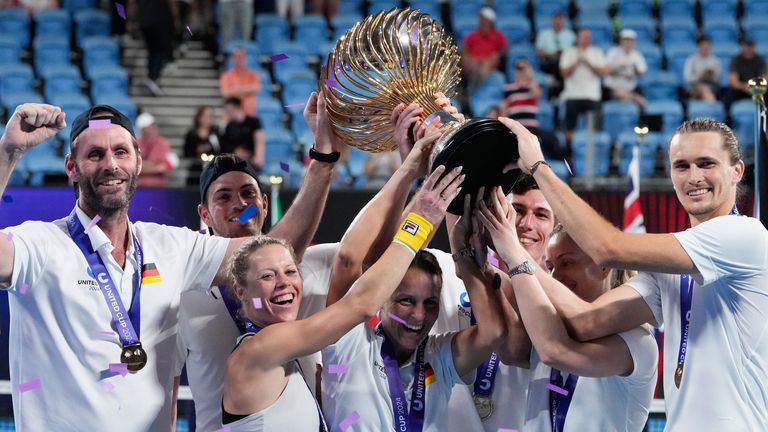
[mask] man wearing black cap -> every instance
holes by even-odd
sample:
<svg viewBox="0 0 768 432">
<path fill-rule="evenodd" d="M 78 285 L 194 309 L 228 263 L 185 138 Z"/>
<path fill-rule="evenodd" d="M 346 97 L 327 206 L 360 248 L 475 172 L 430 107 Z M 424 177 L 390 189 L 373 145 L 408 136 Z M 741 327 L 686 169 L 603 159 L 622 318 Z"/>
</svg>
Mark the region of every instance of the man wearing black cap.
<svg viewBox="0 0 768 432">
<path fill-rule="evenodd" d="M 729 108 L 732 103 L 738 100 L 750 97 L 748 82 L 750 79 L 765 76 L 766 70 L 766 62 L 764 57 L 756 52 L 755 40 L 748 36 L 741 39 L 740 44 L 740 53 L 732 58 L 729 68 L 728 77 L 728 89 L 725 100 L 726 108 Z"/>
<path fill-rule="evenodd" d="M 8 290 L 11 322 L 9 346 L 15 422 L 18 430 L 95 431 L 170 430 L 176 325 L 176 311 L 181 290 L 208 290 L 210 286 L 227 283 L 226 262 L 244 240 L 201 235 L 188 229 L 129 221 L 127 211 L 142 163 L 130 121 L 115 108 L 100 105 L 78 116 L 72 124 L 71 151 L 65 158 L 65 171 L 76 186 L 77 202 L 69 216 L 53 222 L 29 221 L 6 230 L 0 245 L 0 288 Z M 11 173 L 23 154 L 67 126 L 61 108 L 42 104 L 22 104 L 12 115 L 0 140 L 0 192 L 4 191 Z M 315 118 L 324 125 L 316 128 L 319 145 L 330 148 L 331 134 L 323 112 Z"/>
<path fill-rule="evenodd" d="M 236 308 L 229 310 L 233 303 L 225 287 L 211 287 L 210 292 L 188 291 L 182 294 L 179 311 L 179 333 L 177 337 L 179 356 L 177 375 L 181 375 L 181 369 L 186 362 L 187 375 L 195 403 L 196 430 L 205 431 L 219 429 L 221 421 L 221 400 L 226 360 L 233 348 L 240 333 L 237 322 Z M 324 209 L 336 156 L 326 155 L 334 149 L 329 141 L 317 140 L 310 154 L 311 161 L 298 195 L 280 222 L 269 231 L 270 236 L 285 239 L 291 244 L 300 260 L 299 268 L 303 278 L 302 305 L 300 311 L 300 319 L 324 307 L 331 268 L 337 244 L 323 244 L 306 248 L 315 233 Z M 245 161 L 232 154 L 223 154 L 218 156 L 203 169 L 200 181 L 201 203 L 198 207 L 198 213 L 213 235 L 230 238 L 261 235 L 268 208 L 268 196 L 261 191 L 256 170 Z M 318 124 L 317 111 L 324 111 L 324 99 L 312 94 L 308 106 L 313 108 L 305 111 L 305 118 L 314 134 L 318 137 L 318 130 L 324 127 Z M 304 371 L 313 371 L 320 360 L 318 356 L 302 361 Z M 252 204 L 257 210 L 256 214 L 244 222 L 238 218 Z M 312 374 L 308 372 L 306 378 L 311 385 L 314 381 Z"/>
</svg>

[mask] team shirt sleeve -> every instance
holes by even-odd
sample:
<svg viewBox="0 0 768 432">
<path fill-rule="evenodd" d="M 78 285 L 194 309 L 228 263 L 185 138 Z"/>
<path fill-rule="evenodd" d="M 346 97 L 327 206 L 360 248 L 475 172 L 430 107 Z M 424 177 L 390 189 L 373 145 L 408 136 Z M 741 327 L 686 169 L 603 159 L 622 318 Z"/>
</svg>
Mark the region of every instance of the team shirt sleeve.
<svg viewBox="0 0 768 432">
<path fill-rule="evenodd" d="M 658 350 L 658 346 L 654 337 L 646 325 L 624 332 L 618 334 L 625 342 L 630 352 L 634 365 L 632 373 L 625 377 L 633 387 L 642 388 L 648 385 L 651 381 L 655 382 L 657 374 Z"/>
<path fill-rule="evenodd" d="M 431 365 L 437 377 L 451 387 L 457 384 L 465 384 L 456 370 L 453 359 L 452 341 L 457 332 L 451 332 L 430 336 L 425 351 L 425 357 L 431 361 Z"/>
<path fill-rule="evenodd" d="M 629 280 L 626 284 L 638 292 L 651 310 L 655 319 L 655 324 L 657 327 L 663 325 L 663 319 L 661 299 L 661 294 L 659 286 L 658 275 L 646 272 L 640 272 Z"/>
<path fill-rule="evenodd" d="M 372 339 L 375 335 L 373 333 L 373 329 L 368 330 L 366 322 L 356 326 L 351 330 L 339 339 L 336 343 L 329 345 L 322 350 L 322 358 L 325 365 L 336 364 L 341 364 L 346 365 L 353 364 L 359 356 L 365 355 Z"/>
<path fill-rule="evenodd" d="M 6 236 L 10 234 L 14 245 L 13 269 L 10 286 L 4 286 L 0 285 L 0 289 L 16 292 L 22 291 L 22 286 L 33 286 L 42 273 L 49 255 L 47 246 L 52 236 L 49 227 L 37 222 L 26 222 L 21 225 L 3 230 Z M 3 237 L 0 241 L 10 241 Z"/>
<path fill-rule="evenodd" d="M 727 276 L 732 277 L 746 277 L 763 271 L 766 265 L 766 251 L 768 247 L 768 233 L 757 219 L 740 216 L 720 216 L 705 222 L 685 231 L 674 234 L 695 265 L 702 279 L 701 285 L 707 285 Z"/>
<path fill-rule="evenodd" d="M 178 252 L 185 255 L 183 274 L 183 290 L 198 290 L 207 291 L 212 285 L 217 272 L 224 258 L 230 239 L 214 236 L 203 235 L 185 228 L 171 227 L 165 226 L 168 233 L 167 241 L 175 241 Z"/>
</svg>

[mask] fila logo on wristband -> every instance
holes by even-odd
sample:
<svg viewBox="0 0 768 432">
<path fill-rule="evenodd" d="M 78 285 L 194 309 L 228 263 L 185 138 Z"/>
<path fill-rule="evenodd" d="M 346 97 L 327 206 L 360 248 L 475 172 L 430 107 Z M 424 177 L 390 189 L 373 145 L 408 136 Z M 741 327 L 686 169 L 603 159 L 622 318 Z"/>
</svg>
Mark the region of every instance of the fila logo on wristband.
<svg viewBox="0 0 768 432">
<path fill-rule="evenodd" d="M 419 225 L 414 222 L 410 220 L 406 219 L 403 225 L 402 230 L 412 235 L 416 235 L 418 231 L 419 227 Z"/>
</svg>

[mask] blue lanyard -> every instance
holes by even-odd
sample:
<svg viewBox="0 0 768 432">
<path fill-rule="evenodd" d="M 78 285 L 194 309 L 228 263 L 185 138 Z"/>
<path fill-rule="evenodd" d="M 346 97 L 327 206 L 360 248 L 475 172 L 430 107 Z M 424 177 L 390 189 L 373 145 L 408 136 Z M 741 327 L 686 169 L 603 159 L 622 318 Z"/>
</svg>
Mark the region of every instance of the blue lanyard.
<svg viewBox="0 0 768 432">
<path fill-rule="evenodd" d="M 396 431 L 405 432 L 421 432 L 423 427 L 425 411 L 425 395 L 426 391 L 425 378 L 426 367 L 424 361 L 424 355 L 426 340 L 420 344 L 417 350 L 415 364 L 414 384 L 412 388 L 412 394 L 410 408 L 406 407 L 406 401 L 398 364 L 391 341 L 389 341 L 380 324 L 376 330 L 376 334 L 384 337 L 381 349 L 381 355 L 385 368 L 389 389 L 389 395 L 392 403 L 394 427 Z"/>
<path fill-rule="evenodd" d="M 115 325 L 122 346 L 140 344 L 140 294 L 141 284 L 140 275 L 143 264 L 143 252 L 135 236 L 131 232 L 137 266 L 134 272 L 133 283 L 134 287 L 132 297 L 130 311 L 126 311 L 120 296 L 115 291 L 116 287 L 99 254 L 94 250 L 81 222 L 77 216 L 75 208 L 67 219 L 67 227 L 71 237 L 83 254 L 92 272 L 95 277 L 112 316 L 112 321 Z"/>
<path fill-rule="evenodd" d="M 223 301 L 231 317 L 237 326 L 241 334 L 252 333 L 257 333 L 258 329 L 250 320 L 242 316 L 238 313 L 240 306 L 239 302 L 230 295 L 228 286 L 219 286 L 219 290 Z"/>
<path fill-rule="evenodd" d="M 561 372 L 553 367 L 550 376 L 550 383 L 567 391 L 567 395 L 562 395 L 551 390 L 549 391 L 550 409 L 552 432 L 563 432 L 565 419 L 571 403 L 577 382 L 579 377 L 571 373 L 563 385 Z"/>
<path fill-rule="evenodd" d="M 313 396 L 320 422 L 319 427 L 319 432 L 328 432 L 328 430 L 324 416 L 321 410 L 317 399 Z M 304 381 L 311 396 L 313 394 L 311 388 L 307 382 L 300 364 L 298 359 L 294 360 L 302 378 Z M 252 330 L 246 333 L 249 334 L 256 334 L 262 329 L 251 322 L 248 321 L 251 325 Z M 222 296 L 226 296 L 222 292 Z"/>
<path fill-rule="evenodd" d="M 680 274 L 680 305 L 681 327 L 681 335 L 678 356 L 677 366 L 674 376 L 674 381 L 677 388 L 679 388 L 681 383 L 684 365 L 688 349 L 688 341 L 690 330 L 691 313 L 692 305 L 692 300 L 694 289 L 694 281 L 689 275 Z M 735 203 L 728 215 L 741 216 L 738 210 Z"/>
<path fill-rule="evenodd" d="M 490 356 L 486 358 L 476 370 L 476 376 L 473 386 L 474 394 L 485 396 L 490 396 L 492 395 L 495 383 L 495 378 L 499 369 L 499 359 L 497 353 L 493 352 Z M 475 325 L 476 323 L 475 317 L 473 312 L 470 313 L 470 321 L 471 325 Z"/>
</svg>

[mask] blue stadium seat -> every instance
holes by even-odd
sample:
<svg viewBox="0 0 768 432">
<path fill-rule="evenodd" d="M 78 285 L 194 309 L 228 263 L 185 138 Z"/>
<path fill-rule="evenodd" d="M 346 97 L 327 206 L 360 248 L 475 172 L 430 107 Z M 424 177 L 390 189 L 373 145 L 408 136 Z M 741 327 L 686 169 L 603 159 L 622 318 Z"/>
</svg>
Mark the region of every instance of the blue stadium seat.
<svg viewBox="0 0 768 432">
<path fill-rule="evenodd" d="M 80 72 L 74 65 L 51 65 L 44 68 L 40 74 L 44 81 L 44 92 L 46 99 L 51 100 L 54 96 L 61 95 L 81 95 L 81 82 L 82 80 Z"/>
<path fill-rule="evenodd" d="M 755 105 L 750 99 L 745 99 L 734 102 L 730 108 L 730 115 L 732 120 L 734 132 L 736 133 L 742 150 L 742 154 L 746 155 L 751 150 L 754 148 L 754 141 L 756 113 Z"/>
<path fill-rule="evenodd" d="M 43 186 L 45 176 L 49 174 L 61 175 L 65 174 L 64 163 L 64 158 L 56 155 L 55 139 L 49 139 L 38 145 L 29 149 L 24 156 L 25 161 L 29 171 L 30 177 L 29 182 L 31 186 Z"/>
<path fill-rule="evenodd" d="M 279 42 L 289 40 L 288 29 L 288 22 L 277 14 L 258 14 L 255 18 L 256 37 L 255 39 L 262 51 L 268 54 L 274 54 L 274 45 Z"/>
<path fill-rule="evenodd" d="M 310 146 L 314 139 L 312 136 L 311 131 L 303 116 L 304 107 L 293 107 L 289 108 L 286 108 L 289 112 L 291 118 L 290 123 L 292 133 L 301 141 L 306 143 L 306 137 L 308 133 L 310 137 Z"/>
<path fill-rule="evenodd" d="M 666 135 L 670 135 L 683 120 L 683 107 L 677 99 L 670 99 L 666 100 L 656 100 L 648 102 L 645 110 L 646 114 L 662 116 L 662 132 Z"/>
<path fill-rule="evenodd" d="M 133 123 L 135 123 L 137 112 L 136 104 L 134 102 L 128 95 L 109 94 L 111 95 L 100 95 L 98 99 L 94 99 L 94 104 L 105 104 L 110 105 L 117 109 L 127 116 Z"/>
<path fill-rule="evenodd" d="M 29 17 L 26 11 L 21 8 L 4 8 L 0 10 L 0 34 L 7 35 L 15 37 L 23 48 L 29 47 L 30 37 L 31 37 Z"/>
<path fill-rule="evenodd" d="M 256 116 L 260 119 L 262 126 L 265 130 L 274 129 L 283 129 L 283 108 L 281 103 L 277 100 L 273 98 L 262 98 L 258 100 L 257 105 Z"/>
<path fill-rule="evenodd" d="M 725 121 L 725 111 L 722 103 L 718 101 L 710 102 L 711 101 L 694 100 L 690 100 L 688 104 L 688 119 L 705 118 L 711 118 L 722 122 Z"/>
<path fill-rule="evenodd" d="M 751 34 L 753 30 L 760 29 L 768 29 L 768 13 L 764 14 L 750 15 L 744 16 L 741 22 L 742 27 L 745 33 Z"/>
<path fill-rule="evenodd" d="M 628 17 L 619 17 L 619 23 L 621 28 L 626 28 L 634 30 L 637 35 L 636 41 L 637 45 L 644 44 L 653 44 L 656 30 L 655 22 L 646 16 L 632 16 Z"/>
<path fill-rule="evenodd" d="M 693 1 L 685 0 L 665 0 L 660 3 L 660 16 L 663 21 L 670 19 L 685 18 L 692 20 L 694 10 L 693 5 Z"/>
<path fill-rule="evenodd" d="M 357 22 L 362 21 L 363 17 L 357 13 L 339 13 L 331 19 L 331 26 L 333 29 L 333 35 L 332 40 L 337 40 L 356 24 Z M 349 10 L 347 9 L 339 9 L 342 10 Z"/>
<path fill-rule="evenodd" d="M 265 129 L 264 133 L 265 141 L 265 164 L 276 162 L 287 162 L 295 158 L 294 155 L 293 144 L 294 140 L 290 131 L 280 128 Z"/>
<path fill-rule="evenodd" d="M 35 23 L 35 37 L 48 36 L 52 36 L 61 38 L 69 41 L 71 25 L 71 20 L 69 12 L 63 9 L 42 9 L 37 12 L 34 17 Z"/>
<path fill-rule="evenodd" d="M 651 12 L 651 6 L 652 2 L 649 0 L 624 0 L 618 3 L 620 16 L 637 16 L 650 18 Z"/>
<path fill-rule="evenodd" d="M 654 44 L 645 44 L 637 43 L 636 48 L 644 57 L 649 71 L 660 70 L 661 68 L 662 52 L 658 45 Z"/>
<path fill-rule="evenodd" d="M 82 41 L 83 55 L 83 65 L 86 77 L 90 77 L 97 68 L 107 66 L 118 66 L 120 57 L 118 44 L 114 39 L 107 37 L 90 37 Z"/>
<path fill-rule="evenodd" d="M 662 39 L 665 44 L 670 43 L 686 43 L 695 44 L 696 26 L 690 15 L 685 17 L 681 18 L 669 19 L 662 21 L 661 27 Z"/>
<path fill-rule="evenodd" d="M 768 15 L 768 1 L 759 1 L 752 0 L 748 1 L 744 1 L 744 17 L 763 15 Z"/>
<path fill-rule="evenodd" d="M 539 122 L 541 128 L 552 130 L 554 129 L 554 110 L 553 106 L 549 103 L 545 101 L 539 101 L 538 105 L 538 109 L 537 118 Z"/>
<path fill-rule="evenodd" d="M 49 103 L 56 106 L 59 106 L 66 115 L 67 123 L 69 124 L 80 114 L 89 109 L 91 104 L 87 97 L 80 94 L 56 94 L 48 97 Z"/>
<path fill-rule="evenodd" d="M 603 130 L 608 133 L 612 140 L 617 139 L 620 134 L 626 132 L 631 132 L 638 123 L 639 115 L 639 110 L 637 105 L 633 102 L 617 101 L 607 101 L 602 103 L 602 118 L 605 119 L 603 126 Z"/>
<path fill-rule="evenodd" d="M 554 12 L 558 11 L 563 12 L 567 16 L 568 8 L 568 0 L 538 0 L 533 3 L 534 9 L 534 17 L 545 17 L 549 20 Z"/>
<path fill-rule="evenodd" d="M 14 112 L 17 106 L 26 103 L 44 103 L 43 97 L 35 93 L 13 93 L 3 97 L 3 106 L 6 110 L 9 116 Z"/>
<path fill-rule="evenodd" d="M 735 43 L 738 39 L 738 34 L 739 30 L 735 18 L 731 17 L 722 17 L 713 18 L 706 20 L 703 27 L 703 33 L 709 37 L 712 40 L 713 44 L 722 43 Z"/>
<path fill-rule="evenodd" d="M 440 8 L 440 2 L 435 0 L 410 0 L 410 8 L 413 9 L 418 10 L 431 16 L 433 19 L 440 20 L 441 11 Z M 497 9 L 497 16 L 502 17 Z"/>
<path fill-rule="evenodd" d="M 128 77 L 126 72 L 122 67 L 116 66 L 105 66 L 95 70 L 91 76 L 91 95 L 94 100 L 99 99 L 103 96 L 108 96 L 113 94 L 127 96 L 128 94 Z"/>
<path fill-rule="evenodd" d="M 51 65 L 66 65 L 70 64 L 70 46 L 68 37 L 64 39 L 56 36 L 37 36 L 33 42 L 34 52 L 34 63 L 36 72 L 40 74 L 45 67 Z"/>
<path fill-rule="evenodd" d="M 510 79 L 514 79 L 514 68 L 515 62 L 519 59 L 525 59 L 530 63 L 531 63 L 535 70 L 538 69 L 538 61 L 534 47 L 529 43 L 526 44 L 510 45 L 508 49 L 506 69 L 507 75 Z"/>
<path fill-rule="evenodd" d="M 718 57 L 725 57 L 729 59 L 734 56 L 738 55 L 740 48 L 737 42 L 733 42 L 729 43 L 721 42 L 719 43 L 713 43 L 712 48 L 712 54 Z M 728 69 L 729 62 L 722 64 L 724 71 Z"/>
<path fill-rule="evenodd" d="M 258 95 L 260 97 L 271 97 L 273 84 L 270 73 L 265 69 L 254 69 L 259 73 L 261 80 L 261 89 Z"/>
<path fill-rule="evenodd" d="M 6 65 L 0 65 L 0 96 L 3 100 L 10 95 L 19 94 L 30 94 L 34 93 L 34 75 L 31 67 L 24 64 L 8 64 Z"/>
<path fill-rule="evenodd" d="M 677 99 L 677 89 L 681 82 L 683 76 L 678 76 L 670 72 L 662 71 L 650 71 L 643 77 L 641 86 L 644 95 L 648 101 L 653 101 Z"/>
<path fill-rule="evenodd" d="M 696 51 L 695 45 L 690 45 L 683 43 L 672 44 L 665 47 L 665 55 L 667 59 L 667 69 L 681 79 L 682 79 L 684 72 L 684 66 L 687 59 L 690 55 L 695 53 Z"/>
<path fill-rule="evenodd" d="M 21 55 L 21 46 L 17 38 L 7 35 L 0 35 L 0 64 L 9 64 L 20 63 Z"/>
<path fill-rule="evenodd" d="M 479 10 L 483 5 L 480 3 L 473 1 L 462 1 L 458 2 L 453 2 L 451 5 L 451 20 L 455 23 L 457 19 L 469 18 L 473 19 L 475 23 L 475 27 L 477 26 L 478 14 Z"/>
<path fill-rule="evenodd" d="M 363 6 L 364 0 L 339 0 L 339 11 L 349 11 L 349 13 L 362 14 L 363 12 Z"/>
<path fill-rule="evenodd" d="M 294 39 L 297 43 L 303 44 L 307 49 L 310 54 L 319 55 L 321 48 L 321 42 L 328 40 L 328 28 L 324 17 L 317 15 L 306 15 L 299 17 L 295 17 L 294 24 L 296 31 Z"/>
<path fill-rule="evenodd" d="M 612 3 L 612 0 L 578 0 L 576 2 L 580 18 L 586 15 L 599 14 L 607 14 Z"/>
<path fill-rule="evenodd" d="M 74 21 L 76 25 L 75 33 L 77 45 L 85 50 L 83 43 L 87 38 L 99 36 L 107 38 L 110 34 L 110 22 L 109 15 L 104 11 L 97 9 L 87 9 L 77 11 L 74 15 Z"/>
<path fill-rule="evenodd" d="M 640 177 L 647 177 L 653 175 L 655 168 L 656 156 L 658 148 L 659 136 L 657 133 L 650 133 L 645 136 L 643 144 L 640 148 Z M 627 175 L 628 167 L 631 161 L 634 146 L 637 142 L 637 136 L 631 132 L 627 132 L 621 134 L 618 138 L 620 159 L 619 160 L 619 173 L 622 177 Z"/>
<path fill-rule="evenodd" d="M 294 105 L 304 103 L 308 100 L 312 92 L 316 90 L 317 86 L 315 79 L 302 79 L 295 75 L 294 74 L 287 82 L 283 90 L 283 100 L 286 105 Z M 314 78 L 314 74 L 309 72 L 310 76 Z"/>
<path fill-rule="evenodd" d="M 528 43 L 530 42 L 530 37 L 531 27 L 528 19 L 523 16 L 519 16 L 517 17 L 507 17 L 498 19 L 496 25 L 497 29 L 503 33 L 509 44 Z"/>
<path fill-rule="evenodd" d="M 595 17 L 583 17 L 580 22 L 580 25 L 589 29 L 592 35 L 592 42 L 596 45 L 611 45 L 613 42 L 613 29 L 610 18 L 607 16 L 597 16 Z"/>
<path fill-rule="evenodd" d="M 499 1 L 495 2 L 494 7 L 496 13 L 498 18 L 520 16 L 525 14 L 527 4 L 527 0 L 507 0 L 503 1 Z M 411 3 L 412 3 L 416 0 L 412 0 Z"/>
<path fill-rule="evenodd" d="M 309 53 L 305 45 L 297 42 L 281 42 L 274 45 L 275 53 L 286 54 L 288 58 L 277 61 L 273 61 L 272 67 L 276 80 L 282 83 L 287 83 L 286 76 L 289 71 L 303 70 L 307 69 L 307 57 Z"/>
<path fill-rule="evenodd" d="M 477 28 L 477 18 L 474 14 L 469 16 L 458 16 L 454 17 L 453 22 L 453 34 L 456 42 L 460 47 L 463 43 L 463 42 L 467 35 Z"/>
<path fill-rule="evenodd" d="M 375 14 L 383 11 L 387 11 L 391 9 L 400 7 L 399 0 L 369 0 L 368 11 L 368 15 L 375 15 Z"/>
<path fill-rule="evenodd" d="M 246 41 L 235 39 L 230 41 L 225 45 L 225 50 L 227 57 L 227 70 L 232 68 L 231 60 L 229 57 L 236 47 L 245 49 L 247 56 L 247 62 L 246 66 L 250 69 L 256 69 L 260 68 L 260 51 L 257 43 L 250 41 Z"/>
<path fill-rule="evenodd" d="M 592 134 L 594 141 L 594 153 L 593 174 L 596 176 L 602 176 L 607 175 L 609 170 L 611 142 L 609 135 L 605 132 L 595 132 Z M 581 130 L 574 133 L 572 144 L 572 168 L 575 176 L 582 176 L 586 175 L 586 159 L 587 145 L 590 135 L 587 131 Z"/>
<path fill-rule="evenodd" d="M 62 7 L 71 14 L 84 9 L 92 9 L 97 7 L 97 0 L 62 0 Z"/>
</svg>

